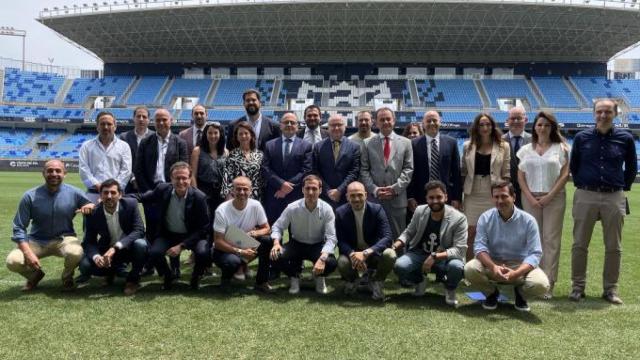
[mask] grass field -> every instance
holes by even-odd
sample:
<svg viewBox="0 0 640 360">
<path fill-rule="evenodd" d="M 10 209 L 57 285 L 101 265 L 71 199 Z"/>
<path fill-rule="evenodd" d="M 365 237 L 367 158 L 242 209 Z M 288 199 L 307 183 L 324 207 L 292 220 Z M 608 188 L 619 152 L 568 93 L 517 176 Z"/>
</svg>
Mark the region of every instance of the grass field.
<svg viewBox="0 0 640 360">
<path fill-rule="evenodd" d="M 161 291 L 159 278 L 147 278 L 138 295 L 128 298 L 121 295 L 121 281 L 112 288 L 104 288 L 100 279 L 94 279 L 90 286 L 69 294 L 60 292 L 61 259 L 48 258 L 43 261 L 46 276 L 36 292 L 22 295 L 23 278 L 1 266 L 0 275 L 0 359 L 45 359 L 49 358 L 100 359 L 112 358 L 273 359 L 410 359 L 414 358 L 543 359 L 635 359 L 640 357 L 640 221 L 637 214 L 640 209 L 640 186 L 636 185 L 630 199 L 633 214 L 627 217 L 623 237 L 623 259 L 620 294 L 626 305 L 610 306 L 601 299 L 603 247 L 598 224 L 594 233 L 590 257 L 586 300 L 576 305 L 565 298 L 569 292 L 571 232 L 572 224 L 569 205 L 565 220 L 559 280 L 553 301 L 531 301 L 532 313 L 522 314 L 507 305 L 489 313 L 462 295 L 463 288 L 459 290 L 460 307 L 455 310 L 445 306 L 441 287 L 429 288 L 427 297 L 414 299 L 407 289 L 398 288 L 395 276 L 391 275 L 386 284 L 387 300 L 384 304 L 370 301 L 368 293 L 349 298 L 343 296 L 341 283 L 336 274 L 329 279 L 330 295 L 318 297 L 311 289 L 304 289 L 299 296 L 289 296 L 286 290 L 288 285 L 283 279 L 275 283 L 278 290 L 274 295 L 257 294 L 250 289 L 250 283 L 236 287 L 231 294 L 221 294 L 217 287 L 219 278 L 206 278 L 200 292 L 189 291 L 185 274 L 179 288 L 171 292 Z M 0 173 L 0 255 L 3 259 L 14 246 L 10 240 L 12 219 L 19 199 L 25 190 L 43 181 L 38 173 Z M 70 174 L 66 182 L 79 185 L 78 174 Z M 572 201 L 573 185 L 568 184 L 568 205 Z"/>
</svg>

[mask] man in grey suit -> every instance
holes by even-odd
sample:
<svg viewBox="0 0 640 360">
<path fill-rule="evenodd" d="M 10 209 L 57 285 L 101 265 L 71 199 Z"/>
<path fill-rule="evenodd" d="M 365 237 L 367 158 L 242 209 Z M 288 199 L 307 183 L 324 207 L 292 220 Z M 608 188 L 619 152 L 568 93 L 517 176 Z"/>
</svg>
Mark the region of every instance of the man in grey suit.
<svg viewBox="0 0 640 360">
<path fill-rule="evenodd" d="M 143 106 L 139 106 L 134 109 L 133 115 L 134 129 L 128 131 L 120 134 L 120 138 L 128 144 L 131 150 L 132 158 L 132 169 L 134 169 L 136 165 L 136 156 L 138 147 L 141 141 L 148 136 L 155 134 L 155 132 L 149 129 L 149 111 L 147 107 Z M 125 193 L 131 193 L 138 192 L 138 187 L 134 176 L 133 175 L 128 185 L 126 186 Z"/>
<path fill-rule="evenodd" d="M 207 121 L 207 111 L 204 106 L 199 104 L 192 108 L 192 126 L 179 132 L 179 137 L 185 141 L 187 145 L 187 151 L 190 158 L 192 152 L 195 146 L 199 144 L 200 140 L 203 135 L 203 131 Z"/>
<path fill-rule="evenodd" d="M 397 238 L 404 230 L 406 226 L 407 196 L 406 191 L 413 175 L 413 154 L 411 141 L 394 133 L 395 117 L 394 111 L 386 106 L 378 110 L 376 114 L 376 122 L 380 132 L 368 140 L 362 147 L 361 162 L 361 180 L 365 184 L 368 193 L 372 194 L 383 207 L 388 217 L 392 232 L 393 238 Z"/>
<path fill-rule="evenodd" d="M 517 175 L 519 160 L 516 155 L 518 151 L 522 146 L 531 142 L 531 134 L 524 131 L 525 125 L 528 119 L 524 108 L 518 106 L 510 109 L 508 113 L 508 117 L 506 122 L 509 130 L 503 137 L 510 144 L 511 154 L 510 173 L 511 181 L 514 186 L 516 194 L 515 206 L 522 208 L 521 195 L 521 191 L 517 179 Z"/>
</svg>

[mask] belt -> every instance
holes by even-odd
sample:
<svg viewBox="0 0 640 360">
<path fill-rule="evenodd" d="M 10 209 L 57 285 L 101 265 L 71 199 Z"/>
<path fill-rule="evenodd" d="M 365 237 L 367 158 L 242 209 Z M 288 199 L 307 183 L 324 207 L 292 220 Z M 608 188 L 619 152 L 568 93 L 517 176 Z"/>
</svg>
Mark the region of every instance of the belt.
<svg viewBox="0 0 640 360">
<path fill-rule="evenodd" d="M 580 186 L 582 187 L 578 187 L 578 189 L 589 191 L 605 193 L 612 193 L 620 191 L 622 191 L 622 188 L 611 187 L 605 186 Z"/>
</svg>

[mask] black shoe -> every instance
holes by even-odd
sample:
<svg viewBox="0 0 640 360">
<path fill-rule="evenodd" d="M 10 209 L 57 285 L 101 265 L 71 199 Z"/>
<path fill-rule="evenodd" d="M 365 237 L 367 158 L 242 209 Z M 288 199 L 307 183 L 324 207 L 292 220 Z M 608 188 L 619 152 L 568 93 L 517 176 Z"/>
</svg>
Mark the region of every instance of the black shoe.
<svg viewBox="0 0 640 360">
<path fill-rule="evenodd" d="M 110 286 L 113 285 L 115 278 L 115 274 L 110 274 L 105 277 L 105 284 L 106 286 Z"/>
<path fill-rule="evenodd" d="M 155 272 L 153 267 L 152 266 L 146 267 L 148 266 L 145 266 L 142 271 L 140 275 L 142 276 L 140 277 L 145 277 L 153 275 L 154 273 Z"/>
<path fill-rule="evenodd" d="M 518 287 L 514 287 L 515 299 L 515 309 L 519 311 L 525 312 L 529 312 L 530 308 L 527 302 L 523 296 L 522 296 Z"/>
<path fill-rule="evenodd" d="M 486 310 L 494 310 L 497 308 L 499 293 L 500 292 L 496 289 L 491 295 L 487 296 L 483 303 L 482 302 L 482 307 Z"/>
<path fill-rule="evenodd" d="M 176 267 L 171 269 L 171 272 L 174 278 L 175 279 L 179 279 L 181 275 L 181 271 L 179 267 Z"/>
<path fill-rule="evenodd" d="M 170 274 L 168 274 L 164 276 L 163 285 L 163 290 L 171 290 L 173 287 L 173 276 Z"/>
<path fill-rule="evenodd" d="M 200 283 L 201 277 L 199 276 L 192 276 L 190 282 L 190 287 L 191 289 L 196 291 L 199 290 Z"/>
<path fill-rule="evenodd" d="M 91 275 L 87 275 L 81 274 L 75 278 L 75 282 L 78 288 L 82 288 L 88 285 L 91 278 Z"/>
</svg>

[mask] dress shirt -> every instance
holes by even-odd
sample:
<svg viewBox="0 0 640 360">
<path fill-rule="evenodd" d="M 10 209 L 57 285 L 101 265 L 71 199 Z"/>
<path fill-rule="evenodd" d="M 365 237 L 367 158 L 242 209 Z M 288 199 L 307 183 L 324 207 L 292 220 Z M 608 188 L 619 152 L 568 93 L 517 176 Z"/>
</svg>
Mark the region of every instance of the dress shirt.
<svg viewBox="0 0 640 360">
<path fill-rule="evenodd" d="M 73 220 L 76 210 L 90 202 L 80 189 L 70 185 L 62 184 L 57 192 L 50 193 L 45 184 L 29 190 L 22 197 L 13 221 L 13 233 L 12 240 L 18 243 L 29 240 L 34 240 L 40 243 L 46 243 L 52 240 L 61 240 L 62 236 L 75 235 Z M 27 236 L 27 229 L 31 222 L 31 229 Z"/>
<path fill-rule="evenodd" d="M 150 131 L 147 127 L 142 135 L 139 135 L 134 129 L 134 133 L 136 137 L 136 140 L 138 147 L 141 141 L 142 140 L 147 137 Z"/>
<path fill-rule="evenodd" d="M 187 234 L 187 229 L 185 223 L 185 214 L 186 192 L 184 197 L 179 197 L 173 189 L 168 205 L 165 219 L 167 228 L 171 232 L 181 234 Z"/>
<path fill-rule="evenodd" d="M 166 182 L 164 171 L 166 154 L 168 147 L 170 136 L 172 135 L 170 131 L 167 136 L 163 140 L 156 132 L 157 142 L 157 147 L 158 155 L 155 174 L 154 178 L 154 182 Z"/>
<path fill-rule="evenodd" d="M 527 185 L 532 193 L 548 193 L 553 187 L 560 174 L 562 168 L 567 162 L 567 152 L 560 143 L 553 143 L 542 156 L 534 150 L 532 144 L 527 144 L 521 147 L 517 154 L 520 161 L 518 166 L 519 170 L 524 171 Z"/>
<path fill-rule="evenodd" d="M 586 186 L 591 187 L 606 187 L 629 191 L 636 177 L 637 167 L 636 149 L 633 138 L 629 132 L 613 127 L 607 134 L 601 134 L 596 128 L 579 132 L 574 139 L 570 160 L 570 168 L 575 186 L 579 188 Z"/>
<path fill-rule="evenodd" d="M 348 137 L 349 140 L 352 140 L 358 143 L 362 146 L 366 140 L 370 139 L 371 138 L 376 135 L 376 134 L 372 132 L 371 131 L 369 136 L 365 138 L 360 137 L 360 134 L 357 132 Z"/>
<path fill-rule="evenodd" d="M 291 140 L 289 150 L 290 153 L 292 149 L 295 141 L 296 136 L 294 135 L 288 138 L 287 137 L 283 135 L 282 138 L 282 149 L 283 159 L 286 159 L 287 155 L 286 151 L 287 139 Z"/>
<path fill-rule="evenodd" d="M 535 268 L 539 265 L 542 254 L 541 242 L 537 223 L 534 217 L 522 210 L 514 206 L 514 214 L 506 221 L 502 219 L 497 208 L 493 208 L 486 211 L 481 215 L 477 223 L 477 232 L 474 245 L 474 254 L 477 255 L 482 252 L 487 252 L 493 261 L 517 261 L 529 264 Z"/>
<path fill-rule="evenodd" d="M 323 253 L 333 254 L 337 241 L 335 230 L 335 218 L 332 207 L 322 200 L 318 198 L 316 208 L 312 211 L 308 210 L 305 205 L 305 199 L 303 198 L 290 203 L 272 227 L 272 238 L 281 240 L 284 230 L 289 229 L 290 239 L 292 238 L 299 242 L 306 244 L 316 244 L 321 242 L 325 243 L 322 250 Z"/>
<path fill-rule="evenodd" d="M 203 131 L 204 129 L 204 125 L 202 128 L 198 128 L 194 123 L 193 127 L 192 138 L 192 143 L 194 147 L 199 145 L 197 141 L 197 132 L 200 131 L 201 131 L 201 136 L 206 136 Z"/>
<path fill-rule="evenodd" d="M 435 138 L 437 147 L 441 157 L 443 156 L 440 152 L 440 142 L 439 133 L 434 137 L 430 137 L 430 136 L 425 134 L 426 140 L 426 144 L 429 164 L 431 164 L 431 156 L 432 158 L 431 149 L 431 144 L 433 139 Z"/>
<path fill-rule="evenodd" d="M 363 226 L 365 207 L 361 210 L 353 210 L 356 229 L 357 239 L 357 246 L 358 250 L 365 250 L 370 246 L 364 241 Z"/>
<path fill-rule="evenodd" d="M 89 189 L 94 189 L 96 183 L 101 183 L 106 180 L 111 178 L 116 179 L 124 190 L 132 175 L 132 156 L 130 147 L 126 142 L 114 136 L 112 142 L 106 147 L 100 142 L 99 137 L 89 140 L 83 143 L 79 151 L 79 171 L 81 179 L 85 186 Z"/>
<path fill-rule="evenodd" d="M 308 127 L 305 128 L 303 139 L 311 143 L 312 144 L 314 144 L 322 140 L 321 132 L 320 130 L 320 126 L 319 126 L 314 129 L 313 130 Z"/>
<path fill-rule="evenodd" d="M 260 112 L 258 119 L 254 122 L 251 121 L 248 115 L 246 115 L 246 120 L 253 128 L 255 135 L 256 142 L 256 146 L 258 146 L 258 141 L 261 128 L 261 124 L 263 119 L 261 114 Z"/>
<path fill-rule="evenodd" d="M 119 222 L 119 202 L 113 214 L 109 213 L 105 208 L 103 208 L 104 214 L 111 241 L 110 245 L 114 247 L 119 250 L 122 249 L 122 243 L 118 240 L 122 238 L 123 232 Z M 93 258 L 94 262 L 101 255 L 97 254 Z"/>
</svg>

